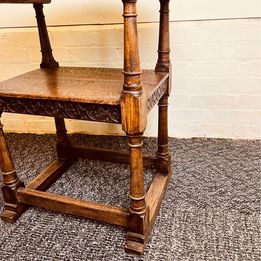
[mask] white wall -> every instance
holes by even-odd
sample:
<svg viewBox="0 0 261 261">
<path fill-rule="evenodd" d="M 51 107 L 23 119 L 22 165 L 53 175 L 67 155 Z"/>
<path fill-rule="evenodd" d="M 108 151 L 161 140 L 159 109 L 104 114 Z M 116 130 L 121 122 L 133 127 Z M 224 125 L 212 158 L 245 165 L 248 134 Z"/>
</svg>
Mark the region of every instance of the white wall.
<svg viewBox="0 0 261 261">
<path fill-rule="evenodd" d="M 174 67 L 173 84 L 173 91 L 170 101 L 170 136 L 179 137 L 196 137 L 257 138 L 261 138 L 261 42 L 260 19 L 254 17 L 259 15 L 258 1 L 253 0 L 256 4 L 255 8 L 244 1 L 229 1 L 224 10 L 224 1 L 197 1 L 198 9 L 193 0 L 177 1 L 172 6 L 171 36 L 172 40 L 172 59 Z M 49 28 L 55 56 L 61 65 L 122 67 L 122 24 L 110 25 L 101 25 L 61 26 Z M 2 80 L 38 67 L 40 56 L 36 28 L 1 28 L 0 33 L 0 79 Z M 47 118 L 4 114 L 3 118 L 6 131 L 46 133 L 54 131 L 53 121 Z M 158 23 L 151 22 L 140 24 L 139 29 L 140 37 L 141 59 L 144 68 L 153 68 L 156 60 Z M 121 134 L 120 125 L 102 124 L 77 121 L 68 121 L 69 132 L 79 132 L 100 134 L 104 133 L 115 134 Z M 75 17 L 71 11 L 68 17 L 64 15 L 62 19 L 53 20 L 52 24 L 82 23 L 84 16 Z M 149 116 L 149 123 L 146 134 L 152 136 L 156 136 L 156 121 L 157 113 L 154 109 Z M 106 22 L 111 21 L 111 17 L 103 17 L 101 12 L 96 22 L 102 21 Z M 14 26 L 9 20 L 5 18 L 5 23 L 0 19 L 0 25 Z M 86 23 L 95 23 L 94 16 L 87 18 Z M 145 1 L 141 2 L 141 12 L 145 10 Z M 173 21 L 182 16 L 186 21 Z M 250 18 L 226 19 L 240 16 Z M 29 21 L 22 20 L 24 25 L 30 25 Z M 178 11 L 187 10 L 187 18 L 183 13 Z M 74 6 L 82 15 L 79 5 Z M 91 7 L 96 10 L 98 1 L 93 1 L 97 4 Z M 153 21 L 154 16 L 145 19 Z M 52 10 L 50 5 L 47 13 Z M 193 21 L 199 18 L 203 21 Z M 56 8 L 51 12 L 58 12 Z M 51 20 L 47 14 L 47 21 Z M 58 5 L 59 1 L 53 1 Z M 243 7 L 239 9 L 234 6 Z M 204 20 L 210 18 L 214 20 Z"/>
<path fill-rule="evenodd" d="M 77 0 L 73 1 L 69 0 L 53 0 L 51 4 L 45 7 L 49 25 L 93 24 L 122 23 L 122 4 L 121 0 L 88 0 Z M 249 0 L 251 1 L 242 0 L 170 0 L 170 6 L 171 10 L 170 17 L 171 21 L 186 20 L 215 19 L 220 18 L 238 18 L 261 17 L 261 4 L 260 0 Z M 12 27 L 35 25 L 33 10 L 30 4 L 19 5 L 19 15 L 9 15 L 14 13 L 14 10 L 18 10 L 17 5 L 10 4 L 6 5 L 1 5 L 0 12 L 0 27 L 14 26 Z M 158 12 L 159 0 L 138 0 L 139 22 L 148 22 L 158 21 Z"/>
</svg>

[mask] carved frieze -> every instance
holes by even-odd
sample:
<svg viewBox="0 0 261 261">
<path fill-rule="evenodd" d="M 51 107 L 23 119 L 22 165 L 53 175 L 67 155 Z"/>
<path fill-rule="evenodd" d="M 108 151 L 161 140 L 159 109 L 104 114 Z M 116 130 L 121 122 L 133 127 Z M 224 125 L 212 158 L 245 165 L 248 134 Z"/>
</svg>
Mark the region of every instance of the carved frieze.
<svg viewBox="0 0 261 261">
<path fill-rule="evenodd" d="M 50 100 L 28 99 L 0 97 L 0 111 L 15 113 L 27 114 L 45 116 L 66 118 L 84 120 L 101 122 L 116 123 L 121 123 L 121 117 L 120 106 L 105 105 L 99 104 L 91 104 L 74 102 L 60 101 Z"/>
</svg>

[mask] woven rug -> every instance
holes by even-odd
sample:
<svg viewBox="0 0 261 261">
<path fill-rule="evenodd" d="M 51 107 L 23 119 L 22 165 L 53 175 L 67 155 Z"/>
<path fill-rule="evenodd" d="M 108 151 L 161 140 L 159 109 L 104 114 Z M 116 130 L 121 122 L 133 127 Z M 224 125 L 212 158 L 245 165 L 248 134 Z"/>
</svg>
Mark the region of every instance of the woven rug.
<svg viewBox="0 0 261 261">
<path fill-rule="evenodd" d="M 0 221 L 0 260 L 130 260 L 213 261 L 257 261 L 261 259 L 260 226 L 261 148 L 260 141 L 249 140 L 201 139 L 170 139 L 173 175 L 144 256 L 139 257 L 126 254 L 123 249 L 125 242 L 125 230 L 119 227 L 71 216 L 35 208 L 31 208 L 14 224 L 10 224 Z M 49 190 L 51 192 L 127 207 L 128 203 L 129 171 L 126 165 L 84 160 L 80 160 L 67 171 Z M 7 138 L 19 177 L 26 183 L 33 179 L 40 171 L 55 159 L 55 136 L 49 135 L 8 134 Z M 126 149 L 126 137 L 100 137 L 80 135 L 73 135 L 69 137 L 73 143 L 116 149 L 114 150 Z M 154 154 L 156 150 L 156 140 L 145 138 L 144 143 L 144 152 Z M 153 172 L 146 170 L 145 175 L 146 186 L 149 185 Z M 0 206 L 4 205 L 2 195 L 0 195 Z"/>
</svg>

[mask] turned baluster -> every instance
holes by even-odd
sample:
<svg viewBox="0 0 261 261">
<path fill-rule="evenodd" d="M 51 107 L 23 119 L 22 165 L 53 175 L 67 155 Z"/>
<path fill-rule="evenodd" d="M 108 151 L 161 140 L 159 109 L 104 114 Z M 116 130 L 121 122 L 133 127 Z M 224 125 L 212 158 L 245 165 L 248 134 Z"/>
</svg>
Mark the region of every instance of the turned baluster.
<svg viewBox="0 0 261 261">
<path fill-rule="evenodd" d="M 3 126 L 0 120 L 0 167 L 1 173 L 3 180 L 3 185 L 2 190 L 5 202 L 4 206 L 4 210 L 1 214 L 2 219 L 8 222 L 12 222 L 16 220 L 22 213 L 23 208 L 19 203 L 17 199 L 16 194 L 17 189 L 25 186 L 19 179 L 16 173 L 8 147 L 3 130 Z M 1 111 L 0 114 L 1 117 Z"/>
<path fill-rule="evenodd" d="M 126 250 L 138 252 L 143 252 L 145 240 L 145 235 L 148 224 L 148 211 L 145 200 L 145 193 L 142 154 L 142 135 L 146 125 L 147 111 L 146 102 L 142 94 L 141 70 L 138 47 L 137 18 L 136 9 L 136 0 L 123 0 L 124 10 L 124 68 L 123 72 L 124 76 L 124 82 L 121 100 L 122 118 L 122 127 L 128 136 L 128 140 L 130 153 L 130 170 L 131 174 L 130 181 L 130 212 L 127 239 Z"/>
<path fill-rule="evenodd" d="M 159 120 L 158 125 L 158 141 L 157 164 L 157 170 L 161 173 L 168 174 L 169 160 L 168 132 L 168 98 L 170 91 L 171 83 L 169 78 L 168 87 L 167 91 L 160 100 L 158 104 L 158 111 L 159 117 L 158 115 Z M 156 66 L 155 71 L 160 72 L 171 72 L 170 53 L 169 28 L 169 0 L 160 0 L 160 26 L 159 35 L 158 56 L 158 60 Z"/>
<path fill-rule="evenodd" d="M 158 54 L 158 58 L 155 71 L 160 72 L 169 72 L 170 68 L 170 50 L 169 29 L 169 12 L 170 12 L 169 8 L 169 4 L 170 0 L 159 0 L 160 2 L 160 24 L 159 33 Z"/>
<path fill-rule="evenodd" d="M 53 56 L 50 42 L 46 25 L 45 18 L 43 11 L 43 4 L 34 4 L 33 6 L 35 10 L 36 14 L 37 23 L 39 36 L 40 40 L 41 49 L 42 57 L 41 68 L 55 68 L 59 67 L 59 66 L 58 62 L 56 62 Z"/>
</svg>

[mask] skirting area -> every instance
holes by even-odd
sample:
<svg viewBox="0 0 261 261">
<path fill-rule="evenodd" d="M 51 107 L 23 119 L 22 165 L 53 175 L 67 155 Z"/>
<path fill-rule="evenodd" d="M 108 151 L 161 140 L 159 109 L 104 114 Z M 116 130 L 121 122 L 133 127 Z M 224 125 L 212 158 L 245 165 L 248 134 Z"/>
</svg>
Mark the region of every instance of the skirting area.
<svg viewBox="0 0 261 261">
<path fill-rule="evenodd" d="M 122 228 L 84 219 L 32 208 L 28 211 L 14 224 L 8 224 L 0 221 L 0 260 L 130 260 L 213 261 L 235 260 L 242 261 L 258 261 L 261 254 L 260 231 L 260 197 L 261 175 L 260 171 L 261 149 L 260 141 L 212 139 L 170 139 L 170 145 L 172 158 L 173 176 L 167 192 L 149 243 L 146 249 L 144 257 L 135 257 L 126 254 L 123 249 L 125 242 L 125 232 Z M 51 192 L 127 207 L 128 203 L 128 182 L 129 172 L 126 165 L 80 160 L 48 190 Z M 42 135 L 9 134 L 7 137 L 19 176 L 26 183 L 33 179 L 41 170 L 55 159 L 54 136 Z M 125 149 L 126 138 L 113 137 L 109 138 L 101 137 L 102 141 L 96 137 L 77 135 L 73 135 L 70 140 L 80 145 L 87 144 L 104 148 Z M 157 147 L 155 139 L 144 139 L 144 151 L 153 154 Z M 147 187 L 153 174 L 147 169 L 146 174 L 146 181 Z M 1 194 L 0 199 L 0 205 L 3 206 L 3 199 Z"/>
</svg>

